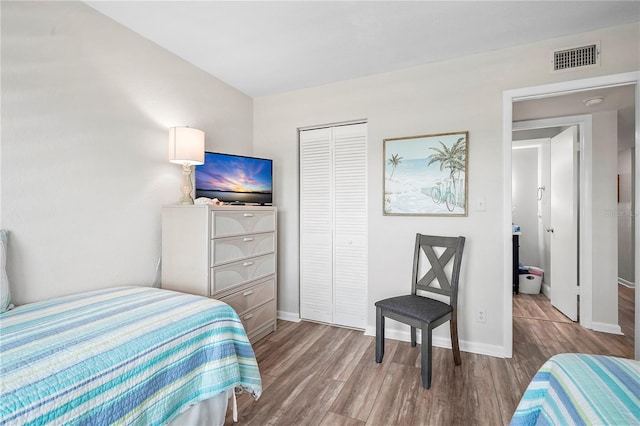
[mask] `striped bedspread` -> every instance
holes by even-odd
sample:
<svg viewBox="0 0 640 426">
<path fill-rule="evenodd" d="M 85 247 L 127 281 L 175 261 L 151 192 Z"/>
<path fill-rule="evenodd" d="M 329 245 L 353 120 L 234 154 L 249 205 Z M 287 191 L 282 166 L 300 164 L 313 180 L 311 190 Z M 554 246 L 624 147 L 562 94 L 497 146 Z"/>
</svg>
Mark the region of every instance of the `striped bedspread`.
<svg viewBox="0 0 640 426">
<path fill-rule="evenodd" d="M 261 380 L 254 354 L 237 314 L 227 305 L 215 300 L 148 287 L 119 287 L 28 304 L 0 315 L 0 424 L 66 424 L 104 425 L 113 424 L 154 425 L 167 423 L 194 404 L 222 393 L 231 388 L 251 393 L 256 400 L 261 395 Z"/>
<path fill-rule="evenodd" d="M 580 354 L 561 354 L 551 357 L 537 372 L 524 394 L 512 418 L 511 425 L 640 425 L 640 361 L 604 356 Z"/>
</svg>

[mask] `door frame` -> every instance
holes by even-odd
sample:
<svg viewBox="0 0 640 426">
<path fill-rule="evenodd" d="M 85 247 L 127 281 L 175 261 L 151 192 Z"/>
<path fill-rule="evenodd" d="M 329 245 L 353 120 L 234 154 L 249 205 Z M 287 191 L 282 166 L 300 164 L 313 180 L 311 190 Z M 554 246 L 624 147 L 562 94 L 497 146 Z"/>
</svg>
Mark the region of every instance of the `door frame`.
<svg viewBox="0 0 640 426">
<path fill-rule="evenodd" d="M 578 245 L 576 249 L 578 253 L 577 261 L 579 270 L 578 279 L 580 297 L 578 311 L 580 325 L 586 328 L 592 329 L 592 275 L 589 271 L 590 260 L 592 259 L 592 245 L 587 243 L 592 240 L 592 202 L 590 189 L 592 180 L 592 116 L 588 114 L 521 121 L 512 123 L 512 131 L 569 126 L 574 125 L 578 127 L 578 140 L 580 148 L 578 170 L 578 221 L 579 225 L 577 230 L 578 236 Z"/>
<path fill-rule="evenodd" d="M 512 140 L 512 106 L 514 101 L 518 101 L 549 97 L 606 87 L 635 84 L 635 110 L 636 120 L 635 145 L 640 147 L 640 72 L 636 71 L 590 78 L 508 90 L 503 92 L 503 219 L 503 305 L 504 355 L 507 359 L 513 356 L 512 285 L 511 255 L 512 235 L 512 214 L 511 210 L 512 198 L 511 194 L 512 180 L 511 172 L 512 162 L 511 154 Z M 635 316 L 635 335 L 634 342 L 635 358 L 640 360 L 640 309 L 636 309 Z M 640 227 L 635 228 L 635 265 L 636 271 L 640 270 Z M 636 200 L 640 199 L 640 179 L 637 172 L 635 178 L 635 194 Z M 587 209 L 591 210 L 591 198 L 581 199 L 580 210 Z M 591 151 L 581 165 L 582 169 L 591 168 Z M 582 184 L 586 192 L 591 193 L 591 181 Z M 635 291 L 635 298 L 636 306 L 640 306 L 640 291 Z M 640 164 L 640 150 L 636 149 L 635 156 L 636 164 Z M 591 245 L 584 243 L 589 253 L 584 253 L 585 257 L 592 254 Z M 586 279 L 591 279 L 591 273 L 586 276 L 581 276 L 581 283 Z"/>
</svg>

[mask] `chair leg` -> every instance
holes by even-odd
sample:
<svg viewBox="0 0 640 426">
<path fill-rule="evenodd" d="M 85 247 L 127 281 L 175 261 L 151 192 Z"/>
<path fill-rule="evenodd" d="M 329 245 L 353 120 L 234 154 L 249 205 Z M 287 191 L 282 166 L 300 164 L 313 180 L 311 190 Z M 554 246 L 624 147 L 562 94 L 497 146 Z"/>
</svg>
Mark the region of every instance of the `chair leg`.
<svg viewBox="0 0 640 426">
<path fill-rule="evenodd" d="M 416 347 L 417 345 L 416 331 L 416 327 L 411 326 L 411 345 L 412 347 Z"/>
<path fill-rule="evenodd" d="M 431 384 L 432 370 L 432 332 L 431 328 L 429 324 L 423 324 L 421 329 L 422 333 L 421 354 L 421 367 L 422 385 L 425 389 L 429 389 Z"/>
<path fill-rule="evenodd" d="M 457 321 L 457 313 L 455 310 L 452 314 L 452 317 L 450 321 L 450 331 L 451 337 L 452 349 L 454 360 L 455 365 L 461 365 L 461 356 L 459 346 L 458 336 Z"/>
<path fill-rule="evenodd" d="M 381 363 L 384 355 L 384 339 L 385 319 L 380 308 L 378 306 L 376 309 L 376 363 Z"/>
</svg>

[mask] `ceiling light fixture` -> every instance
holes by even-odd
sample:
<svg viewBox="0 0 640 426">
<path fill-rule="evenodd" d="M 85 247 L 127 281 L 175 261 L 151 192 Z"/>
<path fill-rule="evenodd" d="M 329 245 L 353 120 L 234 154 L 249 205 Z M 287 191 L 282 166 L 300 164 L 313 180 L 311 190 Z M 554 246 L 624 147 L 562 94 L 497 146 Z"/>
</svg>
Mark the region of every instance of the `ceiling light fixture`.
<svg viewBox="0 0 640 426">
<path fill-rule="evenodd" d="M 597 105 L 603 102 L 603 97 L 601 96 L 596 96 L 598 97 L 594 97 L 587 99 L 586 99 L 583 101 L 586 107 L 589 107 Z"/>
</svg>

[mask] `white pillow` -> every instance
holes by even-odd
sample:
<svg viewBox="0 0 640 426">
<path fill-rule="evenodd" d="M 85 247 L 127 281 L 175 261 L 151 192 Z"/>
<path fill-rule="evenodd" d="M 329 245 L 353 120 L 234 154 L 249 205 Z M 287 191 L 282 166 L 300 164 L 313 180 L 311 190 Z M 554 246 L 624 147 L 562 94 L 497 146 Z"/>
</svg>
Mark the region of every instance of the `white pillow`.
<svg viewBox="0 0 640 426">
<path fill-rule="evenodd" d="M 11 301 L 9 283 L 6 271 L 7 248 L 8 236 L 8 231 L 4 230 L 0 230 L 0 313 L 7 311 L 10 307 Z"/>
</svg>

